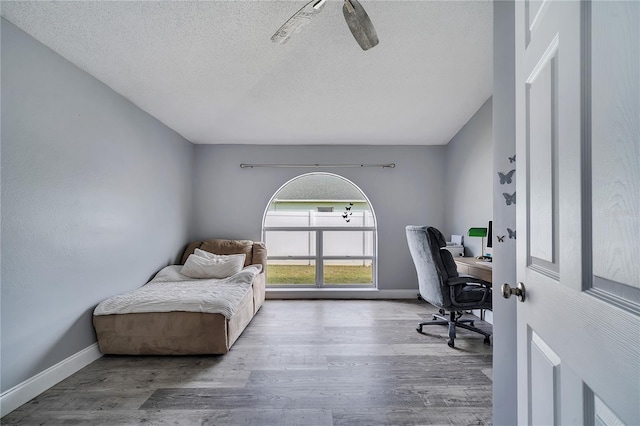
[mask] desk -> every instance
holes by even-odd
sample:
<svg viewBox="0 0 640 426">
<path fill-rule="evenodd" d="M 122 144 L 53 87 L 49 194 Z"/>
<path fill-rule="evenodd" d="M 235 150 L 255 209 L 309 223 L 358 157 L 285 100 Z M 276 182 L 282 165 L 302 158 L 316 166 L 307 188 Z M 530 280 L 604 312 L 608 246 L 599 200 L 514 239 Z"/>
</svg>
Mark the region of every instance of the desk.
<svg viewBox="0 0 640 426">
<path fill-rule="evenodd" d="M 484 262 L 473 257 L 455 257 L 454 259 L 457 267 L 458 273 L 482 279 L 491 283 L 492 281 L 492 264 L 488 262 Z M 481 320 L 485 320 L 491 324 L 493 323 L 492 314 L 490 312 L 490 317 L 486 318 L 484 310 L 478 311 L 474 309 L 473 313 L 479 316 Z"/>
<path fill-rule="evenodd" d="M 458 273 L 471 276 L 482 279 L 489 282 L 492 282 L 492 264 L 488 262 L 484 262 L 478 259 L 471 257 L 454 257 L 457 267 Z"/>
</svg>

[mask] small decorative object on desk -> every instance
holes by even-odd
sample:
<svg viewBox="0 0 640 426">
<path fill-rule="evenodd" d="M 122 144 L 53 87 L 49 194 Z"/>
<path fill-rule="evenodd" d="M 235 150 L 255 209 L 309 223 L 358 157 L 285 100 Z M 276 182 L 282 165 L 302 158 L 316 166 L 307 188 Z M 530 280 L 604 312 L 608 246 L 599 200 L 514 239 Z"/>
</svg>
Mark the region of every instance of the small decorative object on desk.
<svg viewBox="0 0 640 426">
<path fill-rule="evenodd" d="M 478 259 L 485 259 L 484 252 L 485 254 L 484 245 L 484 239 L 487 235 L 487 228 L 470 228 L 467 234 L 471 237 L 482 237 L 482 246 L 481 255 L 476 257 Z"/>
</svg>

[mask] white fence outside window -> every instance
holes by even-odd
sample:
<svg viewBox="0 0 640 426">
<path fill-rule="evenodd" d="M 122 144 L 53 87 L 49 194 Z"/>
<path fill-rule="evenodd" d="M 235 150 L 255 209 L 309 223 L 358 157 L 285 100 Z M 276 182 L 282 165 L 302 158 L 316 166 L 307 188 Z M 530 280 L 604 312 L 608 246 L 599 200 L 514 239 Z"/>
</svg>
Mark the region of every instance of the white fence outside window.
<svg viewBox="0 0 640 426">
<path fill-rule="evenodd" d="M 318 245 L 317 236 L 322 235 L 321 247 L 323 257 L 327 257 L 331 264 L 356 265 L 371 265 L 374 254 L 375 234 L 375 223 L 371 211 L 337 212 L 293 211 L 269 211 L 265 218 L 264 229 L 265 233 L 263 237 L 267 245 L 270 264 L 291 264 L 306 265 L 313 264 L 315 259 Z M 370 257 L 365 260 L 361 257 Z"/>
</svg>

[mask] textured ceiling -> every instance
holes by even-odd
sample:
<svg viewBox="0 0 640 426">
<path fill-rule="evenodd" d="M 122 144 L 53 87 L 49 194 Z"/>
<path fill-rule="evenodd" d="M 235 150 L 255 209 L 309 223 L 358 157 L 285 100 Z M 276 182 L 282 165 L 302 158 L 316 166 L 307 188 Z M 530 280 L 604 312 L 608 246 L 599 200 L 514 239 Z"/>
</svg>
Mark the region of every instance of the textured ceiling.
<svg viewBox="0 0 640 426">
<path fill-rule="evenodd" d="M 362 51 L 351 35 L 342 15 L 342 1 L 329 0 L 322 11 L 284 46 L 269 41 L 271 36 L 305 1 L 159 1 L 1 2 L 1 15 L 194 143 L 319 144 L 446 144 L 492 94 L 492 4 L 488 1 L 400 1 L 360 0 L 376 28 L 381 44 L 368 51 Z"/>
</svg>

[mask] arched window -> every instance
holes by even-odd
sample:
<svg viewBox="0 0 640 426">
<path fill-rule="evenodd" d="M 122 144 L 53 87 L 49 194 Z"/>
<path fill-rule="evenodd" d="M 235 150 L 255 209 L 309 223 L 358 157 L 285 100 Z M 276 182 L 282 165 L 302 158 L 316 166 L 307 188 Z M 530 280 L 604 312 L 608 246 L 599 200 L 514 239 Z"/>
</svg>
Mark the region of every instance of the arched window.
<svg viewBox="0 0 640 426">
<path fill-rule="evenodd" d="M 263 237 L 268 249 L 267 287 L 306 287 L 375 288 L 377 284 L 377 231 L 374 211 L 367 197 L 354 183 L 343 177 L 330 173 L 316 172 L 295 177 L 283 185 L 270 199 L 263 218 Z"/>
</svg>

